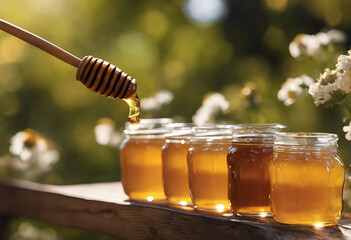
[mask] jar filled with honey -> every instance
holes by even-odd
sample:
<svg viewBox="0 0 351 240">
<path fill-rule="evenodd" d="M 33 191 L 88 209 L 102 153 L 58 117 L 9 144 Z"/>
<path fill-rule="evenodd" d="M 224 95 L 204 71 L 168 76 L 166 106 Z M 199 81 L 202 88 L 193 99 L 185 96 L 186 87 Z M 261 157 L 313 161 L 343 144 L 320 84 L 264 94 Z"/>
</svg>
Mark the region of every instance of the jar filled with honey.
<svg viewBox="0 0 351 240">
<path fill-rule="evenodd" d="M 133 125 L 127 122 L 125 131 L 126 137 L 122 143 L 120 149 L 121 180 L 125 193 L 133 200 L 142 200 L 151 201 L 165 198 L 162 183 L 162 147 L 165 142 L 165 134 L 170 131 L 165 126 L 173 121 L 171 119 L 163 118 L 161 119 L 142 119 L 138 125 Z"/>
<path fill-rule="evenodd" d="M 340 219 L 342 211 L 343 205 L 342 199 L 345 167 L 344 164 L 337 154 L 337 135 L 324 133 L 277 133 L 274 138 L 274 155 L 269 167 L 271 186 L 270 193 L 271 207 L 274 219 L 282 223 L 298 225 L 312 225 L 318 227 L 333 225 Z"/>
<path fill-rule="evenodd" d="M 191 145 L 187 157 L 188 165 L 189 185 L 191 198 L 195 208 L 203 210 L 212 210 L 222 212 L 229 209 L 228 194 L 228 174 L 226 158 L 228 150 L 231 145 L 232 136 L 231 135 L 231 125 L 211 125 L 207 126 L 202 126 L 193 128 L 194 135 L 191 139 Z"/>
<path fill-rule="evenodd" d="M 270 187 L 269 184 L 269 165 L 273 152 L 273 134 L 286 127 L 278 124 L 240 124 L 238 125 L 233 125 L 233 140 L 227 156 L 229 185 L 228 186 L 228 195 L 231 208 L 235 214 L 246 215 L 256 215 L 264 217 L 271 213 L 270 207 L 269 196 Z"/>
<path fill-rule="evenodd" d="M 188 205 L 191 201 L 189 190 L 188 178 L 187 157 L 188 152 L 190 145 L 190 138 L 192 135 L 192 128 L 195 124 L 187 123 L 173 123 L 166 126 L 172 131 L 165 135 L 166 139 L 166 143 L 163 145 L 162 152 L 163 185 L 166 198 L 168 203 L 173 204 L 178 204 L 183 206 Z"/>
</svg>

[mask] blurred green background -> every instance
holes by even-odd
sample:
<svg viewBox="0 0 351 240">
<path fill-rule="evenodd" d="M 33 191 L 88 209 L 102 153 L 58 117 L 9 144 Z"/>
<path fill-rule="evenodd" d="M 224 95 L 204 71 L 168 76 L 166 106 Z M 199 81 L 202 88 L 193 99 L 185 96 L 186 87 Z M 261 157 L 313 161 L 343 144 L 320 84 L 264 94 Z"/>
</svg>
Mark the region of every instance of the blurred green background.
<svg viewBox="0 0 351 240">
<path fill-rule="evenodd" d="M 231 104 L 230 111 L 222 117 L 229 123 L 262 122 L 279 122 L 288 126 L 288 131 L 312 131 L 331 132 L 339 134 L 340 155 L 348 168 L 350 163 L 351 143 L 345 140 L 342 130 L 342 113 L 339 107 L 332 108 L 316 107 L 308 94 L 295 104 L 287 107 L 277 99 L 277 92 L 287 77 L 296 77 L 305 73 L 316 79 L 323 69 L 307 59 L 295 59 L 290 56 L 288 45 L 298 33 L 314 34 L 322 30 L 334 28 L 344 31 L 348 36 L 351 32 L 351 2 L 346 0 L 284 0 L 218 1 L 225 4 L 218 20 L 204 24 L 197 21 L 185 9 L 189 1 L 175 0 L 130 1 L 126 0 L 51 0 L 0 0 L 0 18 L 22 27 L 48 40 L 81 58 L 87 55 L 98 57 L 117 65 L 137 80 L 140 98 L 150 97 L 160 90 L 168 90 L 174 94 L 174 100 L 153 117 L 169 117 L 180 116 L 188 122 L 199 107 L 205 94 L 214 91 L 222 93 Z M 52 184 L 72 184 L 109 181 L 120 180 L 118 150 L 96 144 L 93 128 L 99 118 L 108 117 L 115 121 L 118 129 L 122 131 L 129 110 L 123 101 L 116 101 L 99 96 L 75 80 L 75 68 L 5 33 L 0 31 L 0 156 L 8 154 L 9 138 L 19 131 L 28 128 L 35 129 L 58 144 L 60 159 L 51 172 L 42 177 L 39 181 Z M 60 239 L 97 239 L 109 239 L 110 237 L 90 234 L 56 228 Z M 328 67 L 334 68 L 337 56 L 332 55 Z M 349 40 L 343 44 L 343 55 L 349 48 Z M 246 94 L 243 88 L 250 88 L 250 93 Z"/>
</svg>

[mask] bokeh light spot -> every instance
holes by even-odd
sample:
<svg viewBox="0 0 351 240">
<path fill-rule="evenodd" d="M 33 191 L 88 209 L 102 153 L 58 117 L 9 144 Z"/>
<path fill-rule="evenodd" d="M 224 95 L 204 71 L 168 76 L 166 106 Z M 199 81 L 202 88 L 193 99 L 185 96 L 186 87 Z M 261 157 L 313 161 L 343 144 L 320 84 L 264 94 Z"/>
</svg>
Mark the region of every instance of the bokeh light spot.
<svg viewBox="0 0 351 240">
<path fill-rule="evenodd" d="M 195 21 L 195 22 L 208 24 L 216 22 L 225 17 L 227 13 L 227 5 L 226 1 L 222 0 L 187 0 L 184 4 L 184 11 L 188 18 Z"/>
<path fill-rule="evenodd" d="M 162 36 L 167 32 L 169 23 L 167 17 L 162 13 L 156 10 L 152 10 L 145 13 L 142 17 L 140 21 L 140 24 L 144 31 L 149 34 L 157 37 L 161 37 Z"/>
<path fill-rule="evenodd" d="M 223 212 L 225 207 L 223 204 L 218 204 L 217 203 L 216 208 L 218 212 Z"/>
<path fill-rule="evenodd" d="M 279 11 L 284 11 L 286 8 L 288 1 L 289 0 L 265 0 L 266 4 L 271 10 L 277 11 L 281 12 Z"/>
<path fill-rule="evenodd" d="M 20 104 L 19 100 L 17 96 L 13 94 L 8 94 L 3 96 L 2 97 L 0 103 L 0 113 L 1 113 L 8 116 L 16 114 L 19 110 L 20 106 Z"/>
<path fill-rule="evenodd" d="M 270 26 L 265 33 L 263 37 L 263 40 L 266 45 L 272 49 L 276 50 L 280 50 L 282 48 L 280 47 L 285 47 L 284 43 L 285 41 L 285 36 L 284 32 L 280 29 L 274 26 Z"/>
<path fill-rule="evenodd" d="M 317 228 L 321 228 L 325 225 L 322 223 L 317 223 L 313 225 Z"/>
<path fill-rule="evenodd" d="M 7 36 L 9 37 L 6 37 L 0 41 L 0 63 L 12 63 L 17 62 L 22 59 L 24 51 L 24 43 L 20 40 L 12 36 Z"/>
</svg>

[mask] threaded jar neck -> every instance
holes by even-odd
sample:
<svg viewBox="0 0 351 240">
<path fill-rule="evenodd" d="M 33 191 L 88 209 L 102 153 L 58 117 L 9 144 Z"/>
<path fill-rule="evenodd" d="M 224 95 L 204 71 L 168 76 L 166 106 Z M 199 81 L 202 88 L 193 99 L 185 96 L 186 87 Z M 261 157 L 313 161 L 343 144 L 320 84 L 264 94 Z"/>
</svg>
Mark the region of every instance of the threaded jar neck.
<svg viewBox="0 0 351 240">
<path fill-rule="evenodd" d="M 285 126 L 280 124 L 272 123 L 270 124 L 240 124 L 234 125 L 232 126 L 233 142 L 241 142 L 245 143 L 246 142 L 265 143 L 269 143 L 273 144 L 273 136 L 277 133 L 287 127 Z"/>
<path fill-rule="evenodd" d="M 274 149 L 278 151 L 287 151 L 310 150 L 314 150 L 318 151 L 323 150 L 333 151 L 337 151 L 338 144 L 337 146 L 338 137 L 336 134 L 324 133 L 319 133 L 297 132 L 281 132 L 283 133 L 278 133 L 274 135 Z"/>
<path fill-rule="evenodd" d="M 166 143 L 170 142 L 175 143 L 182 143 L 182 144 L 191 142 L 190 141 L 190 139 L 193 135 L 193 133 L 192 128 L 196 125 L 193 123 L 171 123 L 166 125 L 166 128 L 170 130 L 170 132 L 165 134 L 166 142 Z"/>
<path fill-rule="evenodd" d="M 226 143 L 231 142 L 232 138 L 232 130 L 231 132 L 232 125 L 227 125 L 221 124 L 223 125 L 215 124 L 210 124 L 206 125 L 203 125 L 195 127 L 192 128 L 193 135 L 191 138 L 191 142 L 194 143 L 206 142 L 207 143 Z"/>
<path fill-rule="evenodd" d="M 125 124 L 125 128 L 124 133 L 128 136 L 126 137 L 137 138 L 164 138 L 166 133 L 169 133 L 171 130 L 165 127 L 169 124 L 173 122 L 173 120 L 169 118 L 156 118 L 154 119 L 142 119 L 138 125 L 133 125 L 128 122 Z"/>
</svg>

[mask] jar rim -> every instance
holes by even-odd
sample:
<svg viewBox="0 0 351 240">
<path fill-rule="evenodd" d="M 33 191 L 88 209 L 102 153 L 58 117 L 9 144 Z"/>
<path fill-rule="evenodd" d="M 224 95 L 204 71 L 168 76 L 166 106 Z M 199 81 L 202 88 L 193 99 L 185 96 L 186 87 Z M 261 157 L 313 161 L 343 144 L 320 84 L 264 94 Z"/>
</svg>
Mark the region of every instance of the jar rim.
<svg viewBox="0 0 351 240">
<path fill-rule="evenodd" d="M 232 140 L 233 143 L 248 143 L 252 142 L 261 143 L 268 143 L 273 144 L 273 134 L 248 134 L 240 136 L 234 134 Z"/>
<path fill-rule="evenodd" d="M 206 124 L 202 125 L 196 126 L 192 128 L 192 131 L 194 135 L 193 138 L 202 138 L 227 136 L 232 135 L 232 125 L 220 124 Z"/>
<path fill-rule="evenodd" d="M 207 124 L 197 125 L 192 128 L 195 130 L 205 130 L 222 129 L 231 129 L 233 125 L 231 124 L 215 124 L 209 123 Z"/>
<path fill-rule="evenodd" d="M 233 141 L 253 141 L 250 139 L 271 139 L 272 143 L 273 141 L 273 135 L 278 132 L 285 128 L 286 128 L 286 126 L 278 123 L 268 123 L 264 124 L 241 124 L 233 125 L 232 129 L 233 137 Z"/>
<path fill-rule="evenodd" d="M 167 143 L 179 143 L 183 144 L 190 143 L 190 137 L 188 138 L 166 138 L 165 141 Z"/>
<path fill-rule="evenodd" d="M 254 124 L 236 124 L 232 125 L 232 129 L 235 131 L 236 130 L 253 129 L 277 129 L 277 130 L 286 128 L 286 126 L 279 123 L 267 123 L 259 124 L 261 123 L 256 123 Z"/>
<path fill-rule="evenodd" d="M 175 139 L 173 140 L 180 139 L 190 139 L 193 135 L 193 133 L 191 129 L 182 129 L 184 130 L 179 130 L 166 133 L 165 136 L 166 139 Z"/>
<path fill-rule="evenodd" d="M 193 127 L 198 126 L 194 123 L 187 123 L 175 122 L 171 122 L 173 123 L 169 123 L 165 125 L 165 128 L 169 129 L 173 131 L 183 130 L 187 130 L 190 129 L 190 131 Z"/>
<path fill-rule="evenodd" d="M 210 136 L 206 135 L 208 136 L 191 136 L 190 139 L 191 142 L 218 142 L 223 141 L 228 142 L 226 141 L 231 142 L 232 140 L 232 136 L 230 135 L 216 135 Z"/>
<path fill-rule="evenodd" d="M 132 124 L 128 122 L 125 124 L 125 128 L 124 133 L 127 135 L 148 135 L 146 134 L 155 135 L 163 135 L 168 132 L 170 132 L 170 130 L 164 127 L 168 124 L 173 122 L 174 121 L 170 118 L 152 118 L 150 119 L 141 119 L 140 123 L 136 125 L 132 125 Z"/>
<path fill-rule="evenodd" d="M 338 137 L 337 134 L 330 133 L 314 132 L 280 132 L 275 134 L 273 138 L 275 146 L 276 145 L 280 145 L 299 146 L 337 146 Z"/>
</svg>

